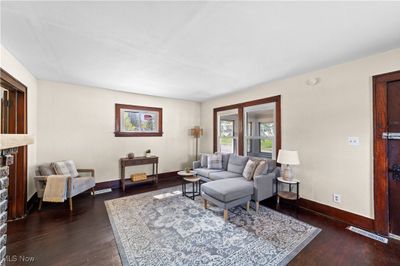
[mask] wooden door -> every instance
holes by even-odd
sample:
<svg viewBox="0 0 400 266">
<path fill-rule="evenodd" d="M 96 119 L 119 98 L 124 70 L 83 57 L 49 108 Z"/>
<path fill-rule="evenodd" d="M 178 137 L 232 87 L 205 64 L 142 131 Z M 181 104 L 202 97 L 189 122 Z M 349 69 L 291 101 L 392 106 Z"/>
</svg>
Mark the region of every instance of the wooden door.
<svg viewBox="0 0 400 266">
<path fill-rule="evenodd" d="M 400 236 L 400 71 L 379 75 L 374 77 L 374 167 L 374 196 L 375 218 L 375 231 L 384 235 L 395 235 Z"/>
<path fill-rule="evenodd" d="M 3 97 L 1 103 L 1 133 L 10 134 L 27 134 L 27 88 L 21 83 L 1 68 L 0 70 L 0 79 L 3 92 Z M 27 189 L 27 147 L 18 147 L 18 152 L 14 157 L 14 164 L 10 165 L 8 196 L 8 220 L 14 220 L 24 217 L 26 213 Z"/>
<path fill-rule="evenodd" d="M 400 80 L 387 83 L 388 115 L 388 159 L 389 171 L 388 175 L 389 181 L 389 233 L 400 236 Z"/>
</svg>

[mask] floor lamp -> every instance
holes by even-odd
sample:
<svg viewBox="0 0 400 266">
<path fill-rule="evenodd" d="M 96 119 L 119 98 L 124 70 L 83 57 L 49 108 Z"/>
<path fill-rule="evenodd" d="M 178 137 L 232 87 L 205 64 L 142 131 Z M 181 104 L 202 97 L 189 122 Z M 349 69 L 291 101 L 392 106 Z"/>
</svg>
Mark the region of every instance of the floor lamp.
<svg viewBox="0 0 400 266">
<path fill-rule="evenodd" d="M 198 159 L 198 143 L 199 139 L 203 134 L 203 129 L 198 126 L 193 127 L 195 128 L 190 129 L 190 135 L 193 136 L 196 140 L 196 162 Z"/>
</svg>

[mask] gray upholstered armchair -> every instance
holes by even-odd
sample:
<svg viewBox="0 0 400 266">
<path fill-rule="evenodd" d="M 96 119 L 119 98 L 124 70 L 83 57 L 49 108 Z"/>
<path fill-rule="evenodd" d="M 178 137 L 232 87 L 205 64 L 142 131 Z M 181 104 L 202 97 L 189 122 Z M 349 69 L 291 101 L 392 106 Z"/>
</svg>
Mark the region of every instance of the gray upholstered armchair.
<svg viewBox="0 0 400 266">
<path fill-rule="evenodd" d="M 94 169 L 75 169 L 76 174 L 68 175 L 67 182 L 67 187 L 66 196 L 69 201 L 69 207 L 72 212 L 73 209 L 72 197 L 88 190 L 91 189 L 93 196 L 95 195 L 94 191 L 95 183 L 95 173 Z M 47 177 L 50 175 L 55 175 L 60 174 L 55 171 L 52 164 L 42 164 L 36 171 L 36 175 L 34 179 L 37 195 L 40 201 L 39 204 L 39 210 L 41 210 L 42 205 L 43 201 L 43 197 L 46 185 Z"/>
</svg>

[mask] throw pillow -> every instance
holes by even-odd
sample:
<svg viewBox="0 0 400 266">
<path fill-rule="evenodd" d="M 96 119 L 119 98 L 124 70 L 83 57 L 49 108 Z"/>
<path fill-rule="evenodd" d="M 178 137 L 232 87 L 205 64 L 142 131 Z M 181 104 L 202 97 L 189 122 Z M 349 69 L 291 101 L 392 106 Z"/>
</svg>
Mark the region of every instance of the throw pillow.
<svg viewBox="0 0 400 266">
<path fill-rule="evenodd" d="M 55 162 L 52 164 L 55 172 L 56 172 L 57 175 L 65 175 L 70 176 L 71 174 L 65 162 L 61 161 L 59 162 Z"/>
<path fill-rule="evenodd" d="M 210 154 L 207 159 L 207 168 L 210 169 L 222 169 L 222 155 L 220 154 Z"/>
<path fill-rule="evenodd" d="M 257 166 L 257 162 L 252 160 L 248 160 L 245 167 L 243 171 L 243 177 L 250 181 L 253 178 L 254 172 Z"/>
<path fill-rule="evenodd" d="M 207 168 L 208 156 L 208 154 L 201 154 L 200 160 L 201 168 Z"/>
<path fill-rule="evenodd" d="M 64 161 L 64 162 L 68 169 L 72 178 L 74 178 L 78 176 L 79 176 L 79 174 L 76 168 L 75 163 L 71 160 L 68 160 Z"/>
<path fill-rule="evenodd" d="M 54 170 L 50 164 L 44 164 L 39 166 L 39 171 L 41 176 L 47 176 L 54 175 L 56 174 Z"/>
<path fill-rule="evenodd" d="M 267 166 L 266 161 L 262 160 L 261 159 L 258 163 L 258 164 L 255 169 L 253 176 L 257 176 L 262 175 L 262 174 L 264 170 Z"/>
</svg>

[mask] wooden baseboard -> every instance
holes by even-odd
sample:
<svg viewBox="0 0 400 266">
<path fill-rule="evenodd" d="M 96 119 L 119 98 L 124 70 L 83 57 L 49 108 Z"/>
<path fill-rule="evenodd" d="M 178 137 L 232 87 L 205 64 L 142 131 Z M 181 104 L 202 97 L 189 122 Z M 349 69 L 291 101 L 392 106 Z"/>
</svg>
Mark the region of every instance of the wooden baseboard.
<svg viewBox="0 0 400 266">
<path fill-rule="evenodd" d="M 96 183 L 95 190 L 99 190 L 109 188 L 116 189 L 120 188 L 120 179 L 116 179 L 118 180 L 114 180 Z M 162 180 L 174 178 L 178 177 L 177 171 L 171 171 L 173 172 L 169 172 L 161 173 L 158 175 L 159 181 Z"/>
<path fill-rule="evenodd" d="M 27 202 L 26 212 L 27 214 L 31 212 L 32 209 L 37 203 L 38 205 L 39 199 L 37 196 L 37 193 L 35 192 Z"/>
<path fill-rule="evenodd" d="M 349 212 L 342 210 L 326 205 L 320 203 L 305 199 L 301 198 L 298 203 L 300 207 L 310 210 L 329 217 L 360 228 L 370 231 L 375 231 L 374 225 L 374 221 L 373 219 L 362 216 Z"/>
</svg>

